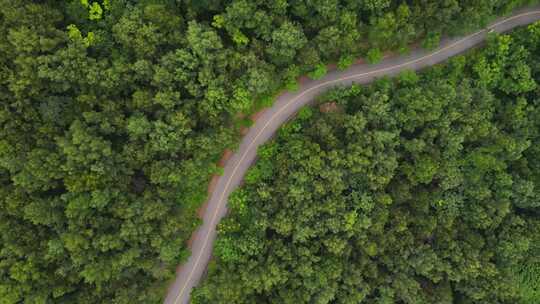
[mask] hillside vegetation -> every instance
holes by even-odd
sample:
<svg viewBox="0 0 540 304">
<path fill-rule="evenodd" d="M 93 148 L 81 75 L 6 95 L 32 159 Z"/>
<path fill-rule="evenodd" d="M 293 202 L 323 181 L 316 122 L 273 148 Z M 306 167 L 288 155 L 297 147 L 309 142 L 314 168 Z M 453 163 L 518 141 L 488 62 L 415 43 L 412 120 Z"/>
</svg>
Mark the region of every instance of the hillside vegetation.
<svg viewBox="0 0 540 304">
<path fill-rule="evenodd" d="M 333 61 L 343 68 L 352 63 L 354 57 L 369 54 L 370 61 L 377 61 L 385 49 L 405 50 L 409 42 L 426 37 L 426 46 L 435 45 L 441 33 L 456 34 L 481 26 L 489 19 L 531 1 L 483 0 L 478 1 L 304 0 L 144 0 L 140 1 L 122 0 L 0 0 L 0 176 L 0 303 L 159 303 L 176 266 L 189 255 L 186 243 L 197 224 L 196 210 L 206 198 L 206 188 L 211 175 L 220 171 L 215 165 L 226 147 L 233 148 L 238 140 L 239 113 L 248 113 L 262 104 L 267 104 L 278 89 L 295 86 L 297 76 L 306 73 L 318 78 L 326 72 L 325 63 Z"/>
<path fill-rule="evenodd" d="M 381 79 L 371 85 L 335 89 L 321 97 L 317 106 L 302 109 L 297 118 L 281 128 L 276 139 L 259 149 L 259 160 L 247 173 L 244 185 L 229 198 L 230 216 L 220 223 L 214 252 L 216 257 L 202 286 L 194 292 L 194 303 L 295 303 L 385 303 L 429 304 L 434 303 L 539 303 L 540 263 L 540 89 L 540 22 L 509 35 L 491 36 L 485 49 L 451 59 L 447 64 L 435 66 L 421 73 L 405 72 L 394 79 Z"/>
</svg>

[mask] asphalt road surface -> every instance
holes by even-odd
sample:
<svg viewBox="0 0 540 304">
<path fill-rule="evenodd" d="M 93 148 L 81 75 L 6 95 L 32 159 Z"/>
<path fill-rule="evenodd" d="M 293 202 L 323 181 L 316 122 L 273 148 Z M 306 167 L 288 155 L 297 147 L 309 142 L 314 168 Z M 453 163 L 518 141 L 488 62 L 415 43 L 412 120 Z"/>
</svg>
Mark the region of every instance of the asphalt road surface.
<svg viewBox="0 0 540 304">
<path fill-rule="evenodd" d="M 405 70 L 418 70 L 441 62 L 482 43 L 489 31 L 504 32 L 516 27 L 528 24 L 540 19 L 540 6 L 517 10 L 513 15 L 499 19 L 485 29 L 464 37 L 443 40 L 439 48 L 430 52 L 420 49 L 414 50 L 408 55 L 387 59 L 376 65 L 361 64 L 355 65 L 344 71 L 334 71 L 327 74 L 324 78 L 317 80 L 310 80 L 301 84 L 299 90 L 293 93 L 289 92 L 283 94 L 277 99 L 272 107 L 265 110 L 242 140 L 238 149 L 227 162 L 224 171 L 210 197 L 203 219 L 203 223 L 195 233 L 191 248 L 192 254 L 186 263 L 178 268 L 175 281 L 170 287 L 164 303 L 169 304 L 184 304 L 189 303 L 191 290 L 199 282 L 205 271 L 211 256 L 213 245 L 216 235 L 216 226 L 226 213 L 227 209 L 226 205 L 229 194 L 240 184 L 247 170 L 255 160 L 257 148 L 271 138 L 281 125 L 285 122 L 303 106 L 314 100 L 316 96 L 329 89 L 336 86 L 345 86 L 355 83 L 365 84 L 383 76 L 393 76 Z"/>
</svg>

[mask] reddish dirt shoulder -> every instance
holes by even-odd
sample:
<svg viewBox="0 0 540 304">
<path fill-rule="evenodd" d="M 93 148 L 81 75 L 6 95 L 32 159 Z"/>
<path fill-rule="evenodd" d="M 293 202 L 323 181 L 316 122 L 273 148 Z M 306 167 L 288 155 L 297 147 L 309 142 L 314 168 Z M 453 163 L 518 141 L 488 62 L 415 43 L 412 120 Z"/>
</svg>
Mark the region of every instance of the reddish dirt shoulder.
<svg viewBox="0 0 540 304">
<path fill-rule="evenodd" d="M 265 111 L 267 109 L 262 109 L 257 112 L 253 113 L 250 117 L 250 119 L 254 122 L 256 122 L 257 119 L 260 118 Z"/>
<path fill-rule="evenodd" d="M 327 102 L 320 105 L 319 108 L 320 112 L 324 113 L 335 112 L 339 111 L 340 109 L 336 102 L 332 101 L 328 102 Z"/>
</svg>

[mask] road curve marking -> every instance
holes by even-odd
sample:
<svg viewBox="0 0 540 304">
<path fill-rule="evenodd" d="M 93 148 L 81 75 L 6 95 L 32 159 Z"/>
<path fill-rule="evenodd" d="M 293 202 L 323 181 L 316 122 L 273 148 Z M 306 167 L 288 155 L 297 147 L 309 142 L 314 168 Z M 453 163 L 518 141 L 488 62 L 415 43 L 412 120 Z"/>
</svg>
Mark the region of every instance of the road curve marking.
<svg viewBox="0 0 540 304">
<path fill-rule="evenodd" d="M 300 98 L 312 91 L 321 87 L 334 83 L 356 78 L 364 77 L 373 74 L 397 69 L 419 62 L 442 52 L 446 50 L 450 49 L 466 40 L 470 39 L 484 32 L 486 32 L 506 22 L 529 15 L 540 14 L 540 10 L 527 12 L 510 17 L 495 23 L 485 28 L 456 41 L 447 46 L 423 56 L 413 60 L 396 65 L 367 72 L 352 75 L 324 82 L 307 89 L 289 101 L 278 111 L 274 113 L 249 144 L 244 153 L 238 161 L 225 185 L 222 193 L 218 201 L 217 206 L 210 222 L 211 226 L 215 226 L 214 222 L 215 222 L 221 205 L 226 192 L 237 170 L 257 140 L 272 121 L 291 105 L 295 103 Z M 210 234 L 211 230 L 209 230 L 205 237 L 200 253 L 197 257 L 184 285 L 172 304 L 177 304 L 178 299 L 182 297 L 196 269 L 210 238 Z"/>
</svg>

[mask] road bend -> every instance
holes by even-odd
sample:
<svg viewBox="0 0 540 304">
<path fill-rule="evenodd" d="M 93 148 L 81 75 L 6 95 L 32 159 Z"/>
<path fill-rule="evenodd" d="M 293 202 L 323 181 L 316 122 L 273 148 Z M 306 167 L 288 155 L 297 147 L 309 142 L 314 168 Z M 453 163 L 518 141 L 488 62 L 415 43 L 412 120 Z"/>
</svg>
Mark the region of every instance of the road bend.
<svg viewBox="0 0 540 304">
<path fill-rule="evenodd" d="M 272 106 L 261 115 L 243 138 L 238 149 L 227 162 L 222 175 L 210 196 L 203 218 L 203 223 L 194 233 L 191 249 L 192 253 L 187 262 L 178 268 L 175 280 L 169 288 L 164 304 L 189 304 L 191 290 L 200 281 L 210 260 L 214 241 L 216 237 L 216 227 L 220 220 L 226 215 L 227 209 L 226 205 L 229 194 L 240 184 L 248 169 L 255 160 L 257 148 L 269 140 L 283 123 L 296 113 L 300 108 L 314 100 L 316 96 L 329 89 L 336 86 L 346 86 L 354 83 L 366 84 L 384 76 L 393 76 L 405 70 L 419 70 L 444 61 L 482 43 L 489 32 L 505 32 L 517 27 L 532 23 L 540 19 L 540 6 L 526 8 L 516 11 L 512 15 L 500 18 L 485 28 L 467 36 L 442 40 L 438 48 L 430 52 L 420 49 L 415 49 L 408 55 L 385 59 L 381 63 L 373 65 L 365 64 L 355 65 L 344 71 L 332 71 L 323 78 L 318 80 L 310 80 L 301 84 L 299 90 L 295 92 L 287 92 L 279 96 Z"/>
</svg>

